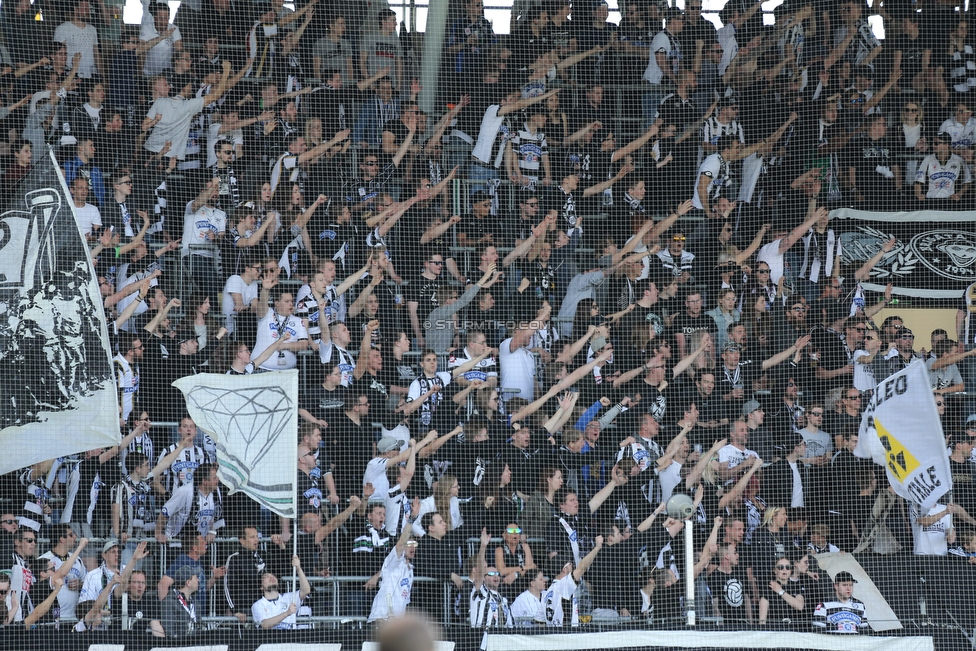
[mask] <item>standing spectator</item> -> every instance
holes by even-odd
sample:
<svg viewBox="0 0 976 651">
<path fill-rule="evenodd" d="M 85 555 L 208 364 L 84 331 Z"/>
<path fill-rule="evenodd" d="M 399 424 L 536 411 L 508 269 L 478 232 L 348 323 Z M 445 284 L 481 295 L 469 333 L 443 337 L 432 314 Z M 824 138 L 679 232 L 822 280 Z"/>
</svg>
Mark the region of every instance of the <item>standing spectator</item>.
<svg viewBox="0 0 976 651">
<path fill-rule="evenodd" d="M 212 541 L 217 531 L 225 525 L 222 504 L 222 496 L 217 475 L 218 470 L 216 465 L 207 462 L 200 465 L 193 473 L 193 482 L 185 484 L 174 490 L 171 497 L 162 507 L 156 522 L 156 538 L 162 543 L 178 536 L 186 523 L 190 522 L 198 535 Z"/>
<path fill-rule="evenodd" d="M 380 10 L 377 18 L 379 30 L 369 30 L 364 38 L 360 41 L 359 58 L 359 71 L 362 79 L 368 79 L 384 68 L 390 68 L 389 80 L 394 90 L 399 89 L 404 81 L 403 53 L 399 38 L 396 33 L 396 14 L 390 9 Z"/>
<path fill-rule="evenodd" d="M 142 42 L 136 50 L 136 54 L 145 55 L 142 73 L 146 76 L 158 75 L 172 68 L 173 52 L 179 52 L 183 50 L 182 36 L 178 28 L 170 20 L 170 9 L 168 3 L 163 0 L 142 0 L 143 6 L 143 15 L 139 38 Z"/>
<path fill-rule="evenodd" d="M 296 352 L 309 349 L 310 345 L 307 332 L 300 319 L 294 315 L 294 295 L 284 287 L 276 288 L 272 296 L 272 289 L 278 284 L 277 273 L 267 274 L 262 281 L 262 287 L 255 311 L 255 316 L 259 319 L 257 329 L 257 339 L 252 351 L 253 356 L 259 355 L 287 331 L 291 340 L 281 346 L 277 355 L 265 362 L 261 367 L 266 370 L 284 370 L 297 367 Z M 269 307 L 269 302 L 273 299 L 273 308 Z"/>
<path fill-rule="evenodd" d="M 366 586 L 371 589 L 380 581 L 379 589 L 373 600 L 368 621 L 388 620 L 402 616 L 411 600 L 411 592 L 414 574 L 413 560 L 416 554 L 418 545 L 417 540 L 411 540 L 412 527 L 405 525 L 395 546 L 389 553 L 384 561 L 378 577 L 374 576 Z"/>
<path fill-rule="evenodd" d="M 650 126 L 657 114 L 658 107 L 665 93 L 659 88 L 665 84 L 677 84 L 682 58 L 682 53 L 678 38 L 685 24 L 684 12 L 676 8 L 670 8 L 665 14 L 665 28 L 656 34 L 651 42 L 649 60 L 642 79 L 652 88 L 643 94 L 643 114 L 645 127 Z"/>
<path fill-rule="evenodd" d="M 78 64 L 72 63 L 73 68 L 77 65 L 77 77 L 82 78 L 89 78 L 100 75 L 105 79 L 105 71 L 102 64 L 98 48 L 98 35 L 95 26 L 89 23 L 90 15 L 90 6 L 88 0 L 75 0 L 72 9 L 71 18 L 57 27 L 53 37 L 54 42 L 66 43 L 68 57 L 72 57 L 77 53 L 81 53 L 81 60 Z"/>
</svg>

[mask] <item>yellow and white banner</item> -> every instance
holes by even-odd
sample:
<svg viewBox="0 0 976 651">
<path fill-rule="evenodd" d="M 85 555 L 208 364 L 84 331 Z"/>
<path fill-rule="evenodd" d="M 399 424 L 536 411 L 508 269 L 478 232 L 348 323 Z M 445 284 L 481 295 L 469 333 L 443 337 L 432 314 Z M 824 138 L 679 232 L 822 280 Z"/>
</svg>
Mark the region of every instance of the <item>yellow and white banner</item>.
<svg viewBox="0 0 976 651">
<path fill-rule="evenodd" d="M 897 494 L 921 506 L 922 512 L 927 512 L 938 500 L 952 489 L 951 473 L 944 435 L 932 392 L 927 370 L 923 361 L 918 360 L 882 381 L 877 387 L 862 417 L 858 442 L 854 454 L 859 457 L 872 459 L 877 464 L 885 467 L 888 481 Z"/>
</svg>

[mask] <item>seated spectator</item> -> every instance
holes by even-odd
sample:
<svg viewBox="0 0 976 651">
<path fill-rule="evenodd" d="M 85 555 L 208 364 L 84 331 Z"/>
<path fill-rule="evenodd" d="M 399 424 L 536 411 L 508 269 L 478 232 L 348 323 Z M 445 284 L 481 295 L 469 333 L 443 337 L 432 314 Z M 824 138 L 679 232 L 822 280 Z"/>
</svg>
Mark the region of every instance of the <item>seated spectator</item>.
<svg viewBox="0 0 976 651">
<path fill-rule="evenodd" d="M 286 630 L 296 628 L 298 611 L 302 607 L 302 603 L 312 592 L 311 586 L 301 566 L 299 558 L 296 554 L 292 559 L 292 566 L 299 579 L 300 589 L 283 594 L 278 593 L 278 579 L 274 574 L 268 571 L 264 572 L 261 578 L 262 597 L 253 603 L 251 609 L 252 615 L 255 623 L 265 630 L 271 629 Z"/>
<path fill-rule="evenodd" d="M 776 559 L 773 571 L 773 577 L 768 584 L 762 586 L 759 607 L 759 625 L 787 623 L 791 623 L 800 618 L 805 607 L 805 594 L 801 583 L 793 578 L 793 565 L 787 556 L 781 556 Z"/>
<path fill-rule="evenodd" d="M 848 634 L 857 634 L 868 628 L 868 621 L 864 602 L 852 597 L 854 586 L 857 582 L 849 572 L 841 571 L 836 574 L 833 579 L 834 594 L 829 598 L 818 604 L 814 612 L 813 621 L 814 630 L 822 630 L 829 633 Z"/>
</svg>

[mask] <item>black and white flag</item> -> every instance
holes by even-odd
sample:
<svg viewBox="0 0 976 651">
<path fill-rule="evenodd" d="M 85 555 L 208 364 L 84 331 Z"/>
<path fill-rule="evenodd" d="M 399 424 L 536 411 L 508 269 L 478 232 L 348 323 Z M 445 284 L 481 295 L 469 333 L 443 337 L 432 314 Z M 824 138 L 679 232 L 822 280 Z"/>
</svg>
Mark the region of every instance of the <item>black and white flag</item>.
<svg viewBox="0 0 976 651">
<path fill-rule="evenodd" d="M 96 276 L 87 245 L 75 217 L 70 196 L 51 152 L 18 184 L 15 193 L 20 199 L 0 214 L 0 446 L 0 474 L 45 460 L 120 443 L 119 416 L 105 315 Z"/>
<path fill-rule="evenodd" d="M 229 490 L 229 495 L 241 490 L 257 503 L 282 516 L 292 518 L 296 516 L 298 403 L 298 370 L 293 370 L 245 375 L 197 374 L 181 378 L 172 383 L 184 394 L 189 415 L 201 430 L 210 435 L 215 442 L 219 479 Z"/>
</svg>

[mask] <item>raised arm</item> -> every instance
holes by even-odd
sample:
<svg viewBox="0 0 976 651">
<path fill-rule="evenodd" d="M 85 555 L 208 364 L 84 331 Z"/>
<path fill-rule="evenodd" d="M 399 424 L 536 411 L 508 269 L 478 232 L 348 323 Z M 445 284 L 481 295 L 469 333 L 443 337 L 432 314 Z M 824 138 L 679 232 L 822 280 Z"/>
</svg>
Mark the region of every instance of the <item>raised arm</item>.
<svg viewBox="0 0 976 651">
<path fill-rule="evenodd" d="M 501 106 L 496 115 L 500 117 L 526 108 L 547 99 L 551 96 L 558 94 L 560 89 L 556 89 L 540 95 L 527 98 L 523 98 L 515 102 Z"/>
<path fill-rule="evenodd" d="M 767 370 L 789 359 L 794 353 L 808 345 L 811 339 L 811 335 L 804 335 L 796 340 L 792 346 L 763 361 L 762 366 L 762 370 Z"/>
<path fill-rule="evenodd" d="M 721 448 L 728 444 L 728 439 L 722 439 L 715 442 L 711 448 L 702 455 L 686 479 L 685 485 L 686 489 L 690 490 L 694 488 L 700 480 L 705 469 Z"/>
<path fill-rule="evenodd" d="M 793 230 L 787 237 L 781 240 L 778 248 L 779 254 L 784 254 L 812 228 L 816 224 L 818 220 L 827 215 L 827 210 L 823 207 L 817 208 L 815 199 L 811 199 L 808 208 L 807 219 Z"/>
<path fill-rule="evenodd" d="M 621 148 L 614 151 L 611 157 L 611 162 L 614 162 L 635 152 L 643 146 L 659 132 L 659 128 L 663 120 L 658 119 L 640 136 Z"/>
<path fill-rule="evenodd" d="M 370 350 L 372 346 L 372 337 L 374 332 L 379 329 L 380 325 L 379 320 L 370 320 L 367 324 L 361 343 L 360 350 L 353 373 L 354 379 L 359 380 L 362 378 L 366 371 Z"/>
<path fill-rule="evenodd" d="M 864 263 L 854 274 L 857 281 L 863 281 L 869 279 L 871 270 L 880 262 L 882 258 L 893 250 L 897 241 L 895 237 L 891 237 L 883 244 L 879 251 Z"/>
<path fill-rule="evenodd" d="M 579 582 L 592 564 L 603 545 L 604 539 L 602 535 L 598 535 L 595 539 L 595 545 L 592 551 L 585 556 L 580 562 L 578 566 L 572 573 L 573 577 L 576 582 Z"/>
<path fill-rule="evenodd" d="M 763 461 L 757 457 L 753 457 L 751 466 L 728 492 L 722 496 L 719 505 L 720 509 L 723 509 L 730 505 L 741 496 L 753 475 L 761 468 Z M 749 463 L 749 460 L 742 463 Z"/>
</svg>

